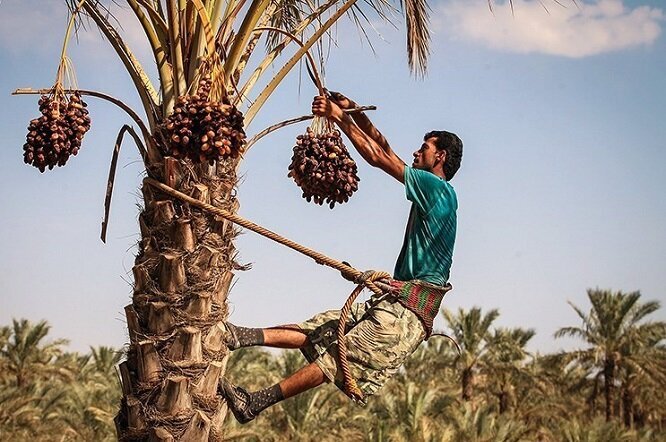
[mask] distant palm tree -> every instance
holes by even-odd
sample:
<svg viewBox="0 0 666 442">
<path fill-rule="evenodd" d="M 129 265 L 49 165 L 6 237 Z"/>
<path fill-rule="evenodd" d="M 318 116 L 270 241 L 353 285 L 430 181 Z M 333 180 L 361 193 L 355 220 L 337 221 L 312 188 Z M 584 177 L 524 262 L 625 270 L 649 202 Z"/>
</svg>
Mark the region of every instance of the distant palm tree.
<svg viewBox="0 0 666 442">
<path fill-rule="evenodd" d="M 593 368 L 593 376 L 602 375 L 604 382 L 605 412 L 607 422 L 616 415 L 616 396 L 618 369 L 626 367 L 642 370 L 637 362 L 644 349 L 647 342 L 660 342 L 665 336 L 666 322 L 643 322 L 647 316 L 659 309 L 658 301 L 640 302 L 641 293 L 637 291 L 629 293 L 615 292 L 609 290 L 589 289 L 587 293 L 592 306 L 588 315 L 574 304 L 570 303 L 582 322 L 582 327 L 563 327 L 555 333 L 555 337 L 569 336 L 581 338 L 588 344 L 589 348 L 563 353 L 565 360 Z"/>
<path fill-rule="evenodd" d="M 45 320 L 34 324 L 25 319 L 18 320 L 14 319 L 11 327 L 3 327 L 2 333 L 4 344 L 0 349 L 0 355 L 4 360 L 3 374 L 13 379 L 13 384 L 18 388 L 24 388 L 32 379 L 43 379 L 51 375 L 68 375 L 52 364 L 53 361 L 62 354 L 61 346 L 65 345 L 68 341 L 62 339 L 47 343 L 43 341 L 51 328 Z"/>
<path fill-rule="evenodd" d="M 526 358 L 530 355 L 524 347 L 535 334 L 534 329 L 510 328 L 500 328 L 495 330 L 489 341 L 488 361 L 485 369 L 487 381 L 493 395 L 497 397 L 499 405 L 499 413 L 502 414 L 508 411 L 514 399 L 514 391 L 517 384 L 522 384 L 523 388 L 532 379 L 525 368 Z"/>
<path fill-rule="evenodd" d="M 491 325 L 499 315 L 498 310 L 494 309 L 485 314 L 477 306 L 468 311 L 459 308 L 457 315 L 445 309 L 443 314 L 449 328 L 453 329 L 453 336 L 457 341 L 462 349 L 462 354 L 456 358 L 455 363 L 462 371 L 461 377 L 462 385 L 462 400 L 468 401 L 472 399 L 475 376 L 478 371 L 480 362 L 488 350 L 488 343 L 491 338 L 490 329 Z"/>
<path fill-rule="evenodd" d="M 638 329 L 635 339 L 628 340 L 621 352 L 624 356 L 618 369 L 618 375 L 620 386 L 621 409 L 625 425 L 631 428 L 636 424 L 643 427 L 647 420 L 655 419 L 649 415 L 666 416 L 666 393 L 663 388 L 666 383 L 666 347 L 663 342 L 666 337 L 666 324 L 658 322 Z"/>
<path fill-rule="evenodd" d="M 585 414 L 585 395 L 590 382 L 585 376 L 587 372 L 580 368 L 573 370 L 565 370 L 566 364 L 559 359 L 548 355 L 543 356 L 538 354 L 532 357 L 522 368 L 522 375 L 516 380 L 518 385 L 513 389 L 515 406 L 512 413 L 512 417 L 525 423 L 535 435 L 535 440 L 540 440 L 539 435 L 548 430 L 557 427 L 560 421 L 566 421 Z"/>
</svg>

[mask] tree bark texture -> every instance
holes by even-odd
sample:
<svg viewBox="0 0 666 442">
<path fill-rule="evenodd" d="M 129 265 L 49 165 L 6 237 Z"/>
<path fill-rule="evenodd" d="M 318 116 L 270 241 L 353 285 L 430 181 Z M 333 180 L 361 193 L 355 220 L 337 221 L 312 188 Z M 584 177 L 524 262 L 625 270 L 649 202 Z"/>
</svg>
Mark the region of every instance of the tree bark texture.
<svg viewBox="0 0 666 442">
<path fill-rule="evenodd" d="M 143 185 L 144 208 L 139 217 L 141 239 L 133 270 L 134 284 L 132 303 L 125 308 L 130 340 L 127 361 L 120 365 L 123 397 L 116 422 L 119 440 L 128 441 L 217 441 L 223 439 L 222 423 L 226 415 L 226 405 L 218 393 L 218 383 L 225 370 L 228 351 L 224 342 L 222 323 L 227 317 L 227 296 L 233 277 L 233 270 L 243 268 L 235 262 L 236 252 L 232 243 L 238 232 L 233 225 Z M 211 165 L 197 165 L 167 157 L 153 172 L 164 183 L 182 192 L 235 213 L 239 206 L 235 194 L 237 160 L 230 160 Z"/>
</svg>

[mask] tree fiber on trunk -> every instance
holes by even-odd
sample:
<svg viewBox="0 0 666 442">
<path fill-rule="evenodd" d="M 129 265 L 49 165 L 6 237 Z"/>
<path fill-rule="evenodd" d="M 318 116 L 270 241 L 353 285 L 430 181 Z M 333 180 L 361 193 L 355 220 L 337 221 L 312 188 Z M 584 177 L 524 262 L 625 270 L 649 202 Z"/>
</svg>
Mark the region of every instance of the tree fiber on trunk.
<svg viewBox="0 0 666 442">
<path fill-rule="evenodd" d="M 144 186 L 142 190 L 145 208 L 139 216 L 141 238 L 133 272 L 135 282 L 132 303 L 125 308 L 130 338 L 127 361 L 121 364 L 121 377 L 124 396 L 116 420 L 119 440 L 131 441 L 222 441 L 222 425 L 227 409 L 217 390 L 219 380 L 225 370 L 228 351 L 224 342 L 221 325 L 228 315 L 226 302 L 235 269 L 244 269 L 235 261 L 236 253 L 233 242 L 239 231 L 232 224 Z M 220 161 L 214 165 L 195 165 L 190 162 L 167 157 L 154 171 L 159 171 L 157 179 L 182 192 L 235 213 L 239 207 L 235 194 L 237 160 Z"/>
</svg>

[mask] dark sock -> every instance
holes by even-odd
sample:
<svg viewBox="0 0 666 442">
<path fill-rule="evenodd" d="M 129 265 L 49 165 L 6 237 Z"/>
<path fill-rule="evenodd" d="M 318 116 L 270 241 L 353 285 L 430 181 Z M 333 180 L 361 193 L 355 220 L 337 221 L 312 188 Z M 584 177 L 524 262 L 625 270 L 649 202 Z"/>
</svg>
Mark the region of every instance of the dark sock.
<svg viewBox="0 0 666 442">
<path fill-rule="evenodd" d="M 285 399 L 280 387 L 278 383 L 272 386 L 265 389 L 250 393 L 250 408 L 253 414 L 258 414 L 263 410 Z"/>
<path fill-rule="evenodd" d="M 228 327 L 233 327 L 233 332 L 237 340 L 237 345 L 233 345 L 233 349 L 244 347 L 262 345 L 264 344 L 264 336 L 262 328 L 249 328 L 228 324 Z"/>
</svg>

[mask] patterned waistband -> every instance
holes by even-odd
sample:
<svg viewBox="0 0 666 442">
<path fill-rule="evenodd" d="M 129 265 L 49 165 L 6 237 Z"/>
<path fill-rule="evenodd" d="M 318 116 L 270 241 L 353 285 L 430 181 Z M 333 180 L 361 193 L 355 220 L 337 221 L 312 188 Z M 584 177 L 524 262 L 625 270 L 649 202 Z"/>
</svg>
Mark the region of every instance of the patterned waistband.
<svg viewBox="0 0 666 442">
<path fill-rule="evenodd" d="M 417 315 L 422 322 L 426 332 L 426 340 L 432 334 L 433 322 L 438 313 L 444 295 L 452 288 L 450 284 L 443 286 L 438 286 L 421 280 L 403 281 L 391 279 L 390 284 L 393 289 L 392 293 L 396 296 L 398 301 L 408 309 Z"/>
</svg>

